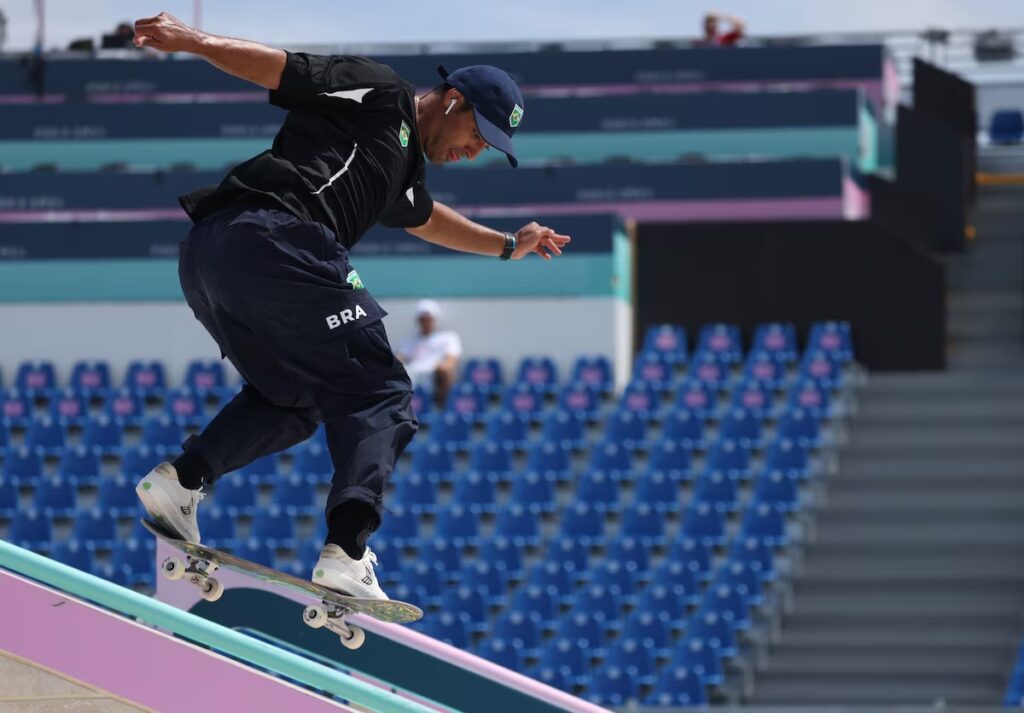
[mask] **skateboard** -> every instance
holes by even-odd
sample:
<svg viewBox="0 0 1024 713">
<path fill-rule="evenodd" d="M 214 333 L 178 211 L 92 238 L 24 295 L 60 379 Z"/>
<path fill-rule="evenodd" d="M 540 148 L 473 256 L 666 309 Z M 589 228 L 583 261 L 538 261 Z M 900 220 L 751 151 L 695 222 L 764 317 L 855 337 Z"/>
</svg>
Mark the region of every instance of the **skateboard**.
<svg viewBox="0 0 1024 713">
<path fill-rule="evenodd" d="M 345 648 L 358 649 L 365 641 L 365 632 L 359 627 L 347 622 L 347 618 L 354 613 L 366 614 L 381 621 L 393 623 L 409 623 L 422 618 L 422 610 L 411 604 L 399 601 L 352 597 L 299 578 L 218 550 L 182 540 L 150 520 L 142 519 L 143 526 L 157 537 L 185 555 L 185 561 L 178 557 L 168 557 L 161 564 L 161 574 L 169 580 L 184 579 L 198 588 L 203 599 L 215 603 L 224 593 L 224 585 L 212 576 L 220 568 L 237 571 L 292 591 L 306 594 L 319 599 L 320 603 L 307 606 L 303 613 L 303 622 L 312 628 L 325 628 L 337 634 Z"/>
</svg>

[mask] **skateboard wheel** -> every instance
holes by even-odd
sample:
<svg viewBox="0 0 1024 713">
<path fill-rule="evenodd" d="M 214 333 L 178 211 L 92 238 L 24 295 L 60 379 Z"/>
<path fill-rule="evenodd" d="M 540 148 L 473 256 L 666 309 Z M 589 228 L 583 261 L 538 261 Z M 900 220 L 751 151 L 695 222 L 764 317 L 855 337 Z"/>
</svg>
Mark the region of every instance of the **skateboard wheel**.
<svg viewBox="0 0 1024 713">
<path fill-rule="evenodd" d="M 212 578 L 208 578 L 200 587 L 200 594 L 206 601 L 214 602 L 220 599 L 224 591 L 224 585 L 216 579 Z"/>
<path fill-rule="evenodd" d="M 309 605 L 304 611 L 303 618 L 305 623 L 309 626 L 314 629 L 323 627 L 327 622 L 329 617 L 326 611 L 322 606 L 316 605 Z"/>
<path fill-rule="evenodd" d="M 342 645 L 351 650 L 355 650 L 361 647 L 365 641 L 365 632 L 359 627 L 348 625 L 348 637 L 343 633 L 339 635 Z"/>
<path fill-rule="evenodd" d="M 174 557 L 169 557 L 162 562 L 161 570 L 164 576 L 170 580 L 179 580 L 184 576 L 186 568 L 184 563 L 181 559 Z"/>
</svg>

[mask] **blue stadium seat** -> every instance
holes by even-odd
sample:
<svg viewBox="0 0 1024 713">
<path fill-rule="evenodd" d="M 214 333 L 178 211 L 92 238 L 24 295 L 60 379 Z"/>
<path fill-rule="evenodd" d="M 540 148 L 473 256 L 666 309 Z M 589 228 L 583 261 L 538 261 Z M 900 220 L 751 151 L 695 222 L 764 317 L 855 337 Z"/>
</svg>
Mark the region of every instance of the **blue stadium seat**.
<svg viewBox="0 0 1024 713">
<path fill-rule="evenodd" d="M 702 579 L 711 579 L 711 553 L 712 545 L 697 538 L 681 533 L 669 548 L 669 559 L 693 563 L 696 567 L 695 571 L 699 572 Z"/>
<path fill-rule="evenodd" d="M 456 612 L 467 620 L 475 632 L 483 632 L 486 628 L 488 610 L 488 605 L 482 593 L 466 586 L 460 586 L 453 588 L 447 588 L 441 593 L 440 604 L 442 611 Z"/>
<path fill-rule="evenodd" d="M 661 470 L 648 469 L 640 474 L 635 483 L 635 500 L 645 502 L 662 511 L 668 513 L 678 512 L 682 505 L 684 496 L 680 485 L 684 482 L 682 478 L 673 478 L 668 472 Z"/>
<path fill-rule="evenodd" d="M 517 578 L 521 576 L 523 568 L 522 547 L 510 537 L 497 535 L 482 540 L 479 549 L 479 560 L 489 563 L 502 570 L 506 576 Z"/>
<path fill-rule="evenodd" d="M 48 409 L 48 417 L 64 427 L 73 426 L 81 426 L 89 416 L 89 409 L 86 398 L 82 393 L 71 389 L 56 393 L 51 397 Z"/>
<path fill-rule="evenodd" d="M 1018 109 L 1000 109 L 992 113 L 989 125 L 989 136 L 991 143 L 999 145 L 1020 144 L 1024 138 L 1024 114 Z M 1019 703 L 1013 703 L 1014 707 Z"/>
<path fill-rule="evenodd" d="M 420 421 L 425 421 L 433 413 L 435 406 L 433 395 L 427 389 L 421 385 L 414 386 L 411 404 L 415 414 Z"/>
<path fill-rule="evenodd" d="M 450 645 L 463 650 L 468 647 L 470 639 L 469 626 L 464 618 L 451 611 L 443 611 L 435 616 L 427 617 L 424 621 L 422 633 Z"/>
<path fill-rule="evenodd" d="M 315 478 L 293 473 L 279 479 L 272 489 L 271 502 L 288 510 L 291 516 L 309 516 L 322 508 L 315 487 Z"/>
<path fill-rule="evenodd" d="M 9 449 L 3 463 L 3 472 L 4 478 L 11 481 L 18 487 L 27 487 L 34 486 L 39 481 L 43 474 L 43 463 L 41 455 L 34 450 L 24 447 Z"/>
<path fill-rule="evenodd" d="M 703 326 L 699 332 L 697 347 L 695 351 L 699 354 L 712 354 L 716 360 L 724 364 L 731 364 L 739 362 L 742 358 L 742 343 L 739 326 L 730 324 L 711 324 Z"/>
<path fill-rule="evenodd" d="M 707 503 L 720 510 L 728 512 L 735 512 L 739 507 L 739 489 L 737 479 L 722 470 L 708 468 L 698 478 L 694 489 L 693 502 Z"/>
<path fill-rule="evenodd" d="M 644 384 L 658 392 L 665 392 L 671 390 L 676 379 L 674 363 L 670 358 L 660 352 L 648 352 L 639 354 L 634 363 L 632 380 Z"/>
<path fill-rule="evenodd" d="M 576 594 L 573 605 L 573 611 L 583 613 L 587 618 L 599 623 L 606 629 L 617 630 L 621 624 L 622 601 L 619 593 L 616 589 L 608 588 L 600 584 L 589 584 Z"/>
<path fill-rule="evenodd" d="M 721 685 L 724 680 L 724 669 L 721 655 L 719 650 L 707 644 L 704 640 L 697 637 L 686 637 L 675 646 L 668 666 L 687 669 L 703 681 L 705 685 L 716 686 Z"/>
<path fill-rule="evenodd" d="M 695 502 L 684 512 L 681 533 L 684 537 L 693 537 L 710 546 L 716 546 L 721 544 L 725 541 L 726 533 L 724 513 L 721 509 L 707 502 Z"/>
<path fill-rule="evenodd" d="M 58 472 L 61 477 L 72 483 L 77 487 L 95 487 L 101 481 L 101 463 L 99 455 L 85 446 L 81 445 L 65 448 L 61 455 L 58 467 Z"/>
<path fill-rule="evenodd" d="M 613 385 L 613 372 L 610 360 L 602 355 L 581 355 L 574 361 L 570 382 L 582 384 L 603 393 L 611 392 Z"/>
<path fill-rule="evenodd" d="M 194 360 L 189 363 L 186 369 L 184 384 L 187 388 L 199 393 L 207 393 L 225 387 L 226 383 L 224 368 L 221 362 L 210 360 L 206 361 Z"/>
<path fill-rule="evenodd" d="M 564 692 L 571 693 L 574 691 L 574 684 L 564 676 L 562 672 L 553 668 L 547 667 L 534 667 L 530 673 L 531 677 L 551 687 Z"/>
<path fill-rule="evenodd" d="M 521 651 L 510 641 L 495 637 L 491 637 L 483 640 L 477 647 L 476 653 L 483 658 L 513 671 L 522 671 L 523 665 Z"/>
<path fill-rule="evenodd" d="M 77 362 L 73 365 L 70 380 L 70 388 L 80 394 L 92 396 L 100 396 L 111 389 L 110 368 L 108 362 L 96 360 L 83 360 Z"/>
<path fill-rule="evenodd" d="M 15 389 L 31 396 L 44 396 L 58 387 L 53 363 L 49 361 L 28 361 L 19 365 L 15 379 Z"/>
<path fill-rule="evenodd" d="M 748 567 L 745 563 L 735 560 L 731 560 L 722 564 L 715 576 L 714 585 L 724 585 L 739 593 L 748 605 L 759 606 L 764 602 L 762 581 L 757 570 Z"/>
<path fill-rule="evenodd" d="M 460 543 L 445 539 L 436 537 L 425 541 L 421 540 L 416 557 L 426 562 L 433 562 L 435 567 L 439 569 L 445 581 L 458 580 L 460 575 L 459 571 L 462 569 L 462 547 Z"/>
<path fill-rule="evenodd" d="M 633 381 L 624 390 L 619 400 L 618 408 L 620 412 L 628 411 L 645 420 L 652 420 L 662 407 L 662 395 L 660 390 L 649 384 L 639 381 Z"/>
<path fill-rule="evenodd" d="M 252 523 L 251 537 L 274 548 L 294 548 L 296 540 L 294 516 L 289 513 L 286 509 L 275 504 L 257 510 Z"/>
<path fill-rule="evenodd" d="M 613 477 L 628 480 L 632 478 L 633 458 L 631 451 L 619 443 L 605 439 L 595 444 L 591 451 L 590 468 L 609 472 Z"/>
<path fill-rule="evenodd" d="M 705 591 L 701 604 L 701 612 L 716 612 L 723 616 L 735 630 L 744 630 L 749 628 L 751 624 L 749 612 L 749 605 L 746 599 L 738 589 L 724 584 L 714 584 Z"/>
<path fill-rule="evenodd" d="M 509 503 L 497 512 L 494 529 L 495 534 L 509 538 L 514 543 L 520 546 L 536 546 L 540 540 L 540 530 L 539 519 L 537 511 L 517 503 Z"/>
<path fill-rule="evenodd" d="M 670 640 L 669 633 L 672 627 L 667 615 L 650 611 L 634 610 L 623 623 L 622 629 L 629 637 L 637 640 L 646 649 L 656 656 L 666 652 Z"/>
<path fill-rule="evenodd" d="M 51 519 L 43 512 L 30 508 L 18 512 L 13 519 L 6 539 L 19 547 L 36 550 L 47 550 L 51 547 L 52 533 Z"/>
<path fill-rule="evenodd" d="M 543 475 L 535 471 L 526 471 L 515 476 L 512 480 L 511 491 L 509 495 L 509 502 L 518 504 L 528 509 L 538 509 L 542 512 L 553 512 L 556 508 L 555 490 L 554 479 Z"/>
<path fill-rule="evenodd" d="M 507 386 L 502 396 L 501 406 L 503 410 L 516 414 L 520 418 L 527 421 L 538 421 L 546 404 L 546 390 L 541 386 L 521 382 Z"/>
<path fill-rule="evenodd" d="M 645 449 L 647 433 L 647 422 L 646 417 L 635 412 L 620 410 L 613 413 L 606 423 L 604 437 L 606 441 L 617 443 L 629 450 Z"/>
<path fill-rule="evenodd" d="M 636 562 L 614 560 L 609 558 L 605 558 L 591 566 L 587 573 L 589 577 L 589 583 L 601 586 L 615 593 L 625 601 L 632 601 L 636 590 L 642 577 Z"/>
<path fill-rule="evenodd" d="M 785 516 L 781 511 L 769 504 L 754 502 L 744 514 L 741 525 L 741 532 L 743 536 L 755 537 L 768 544 L 779 546 L 785 546 L 788 542 Z"/>
<path fill-rule="evenodd" d="M 562 409 L 555 409 L 546 414 L 542 422 L 541 441 L 559 444 L 563 450 L 578 449 L 585 447 L 586 441 L 585 423 L 583 417 L 575 412 Z"/>
<path fill-rule="evenodd" d="M 53 455 L 59 454 L 65 446 L 66 436 L 64 427 L 58 422 L 48 417 L 40 417 L 33 420 L 28 428 L 25 439 L 25 445 L 44 454 Z"/>
<path fill-rule="evenodd" d="M 673 363 L 682 363 L 686 361 L 688 350 L 686 332 L 682 327 L 669 324 L 650 325 L 646 330 L 640 353 L 656 353 L 669 360 Z"/>
<path fill-rule="evenodd" d="M 479 525 L 478 516 L 468 508 L 460 504 L 453 504 L 439 513 L 435 528 L 436 535 L 449 541 L 458 546 L 475 545 L 479 539 Z"/>
<path fill-rule="evenodd" d="M 556 624 L 555 636 L 573 641 L 578 647 L 592 655 L 602 653 L 604 645 L 604 635 L 601 623 L 583 611 L 573 610 L 563 616 Z"/>
<path fill-rule="evenodd" d="M 742 410 L 751 416 L 759 420 L 771 417 L 774 413 L 774 395 L 770 387 L 760 382 L 746 381 L 738 386 L 733 392 L 732 411 Z"/>
<path fill-rule="evenodd" d="M 548 544 L 545 555 L 546 560 L 557 562 L 570 563 L 575 571 L 582 575 L 588 570 L 589 548 L 578 541 L 558 538 L 553 540 Z"/>
<path fill-rule="evenodd" d="M 485 441 L 475 444 L 470 451 L 469 468 L 479 472 L 489 479 L 495 481 L 506 481 L 510 479 L 514 464 L 512 453 L 504 446 L 498 443 Z"/>
<path fill-rule="evenodd" d="M 630 678 L 642 685 L 646 685 L 650 683 L 655 670 L 653 654 L 637 639 L 627 633 L 624 638 L 617 639 L 607 650 L 605 658 L 605 665 L 619 668 Z"/>
<path fill-rule="evenodd" d="M 558 403 L 559 408 L 569 411 L 588 421 L 596 420 L 601 405 L 600 394 L 595 390 L 581 384 L 568 384 L 559 392 Z"/>
<path fill-rule="evenodd" d="M 519 366 L 516 381 L 520 383 L 525 383 L 543 387 L 549 391 L 553 391 L 558 382 L 557 367 L 552 359 L 548 357 L 533 356 L 535 357 L 524 357 Z"/>
<path fill-rule="evenodd" d="M 666 615 L 673 626 L 679 626 L 685 619 L 687 606 L 696 595 L 686 591 L 684 587 L 679 585 L 669 586 L 657 581 L 636 596 L 635 610 L 648 611 Z"/>
<path fill-rule="evenodd" d="M 604 470 L 588 469 L 581 474 L 578 480 L 575 498 L 576 502 L 584 504 L 601 511 L 617 511 L 620 506 L 620 496 L 619 479 Z"/>
<path fill-rule="evenodd" d="M 521 418 L 515 414 L 508 411 L 502 410 L 488 414 L 486 419 L 484 440 L 490 442 L 497 443 L 510 450 L 515 449 L 521 450 L 526 446 L 529 436 L 529 425 Z"/>
<path fill-rule="evenodd" d="M 684 668 L 667 666 L 659 673 L 655 685 L 649 694 L 644 698 L 643 703 L 649 706 L 672 707 L 686 707 L 699 708 L 707 705 L 707 696 L 704 683 L 700 677 Z"/>
<path fill-rule="evenodd" d="M 103 414 L 109 419 L 121 425 L 137 425 L 141 423 L 145 412 L 141 398 L 134 392 L 126 387 L 110 392 L 105 399 L 103 407 Z"/>
<path fill-rule="evenodd" d="M 669 441 L 689 451 L 706 448 L 705 429 L 707 425 L 707 419 L 696 412 L 681 408 L 676 408 L 666 413 L 662 421 L 662 441 Z M 694 393 L 704 393 L 701 389 Z"/>
<path fill-rule="evenodd" d="M 667 588 L 677 602 L 681 604 L 696 604 L 699 600 L 702 591 L 700 584 L 702 577 L 699 561 L 687 560 L 666 559 L 655 571 L 652 576 L 653 583 L 652 588 L 659 586 Z M 673 621 L 678 620 L 678 612 L 664 606 L 660 609 L 671 614 Z"/>
<path fill-rule="evenodd" d="M 33 508 L 43 513 L 52 520 L 56 518 L 70 518 L 75 514 L 78 508 L 77 490 L 72 482 L 56 476 L 42 478 L 36 488 L 33 500 Z"/>
<path fill-rule="evenodd" d="M 118 454 L 121 450 L 123 442 L 122 424 L 104 415 L 91 417 L 86 423 L 82 438 L 82 442 L 86 447 L 104 455 Z"/>
<path fill-rule="evenodd" d="M 811 381 L 820 386 L 832 390 L 841 389 L 845 383 L 845 378 L 842 362 L 831 354 L 821 350 L 807 350 L 799 367 L 799 378 L 806 381 Z"/>
<path fill-rule="evenodd" d="M 461 381 L 469 382 L 481 387 L 486 387 L 493 393 L 499 393 L 504 383 L 502 366 L 498 359 L 493 358 L 471 358 L 466 361 L 462 371 Z"/>
<path fill-rule="evenodd" d="M 760 447 L 762 440 L 763 421 L 757 412 L 748 410 L 734 406 L 728 410 L 720 425 L 719 438 L 725 440 L 732 441 L 743 450 Z"/>
<path fill-rule="evenodd" d="M 541 639 L 540 631 L 541 623 L 540 617 L 536 613 L 513 610 L 507 610 L 495 619 L 492 635 L 497 638 L 510 642 L 514 648 L 521 650 L 530 654 L 537 648 Z"/>
<path fill-rule="evenodd" d="M 768 504 L 779 510 L 790 511 L 800 510 L 800 497 L 796 478 L 781 470 L 769 467 L 758 476 L 755 482 L 753 498 L 755 502 Z"/>
<path fill-rule="evenodd" d="M 135 482 L 122 475 L 118 474 L 111 477 L 106 477 L 99 481 L 97 507 L 115 517 L 129 517 L 137 511 L 139 503 L 135 491 Z"/>
<path fill-rule="evenodd" d="M 31 399 L 25 394 L 14 391 L 4 393 L 0 391 L 0 424 L 8 428 L 25 428 L 31 423 L 33 414 L 33 407 Z"/>
<path fill-rule="evenodd" d="M 267 567 L 274 567 L 275 563 L 275 555 L 273 547 L 269 542 L 260 539 L 254 536 L 247 539 L 239 543 L 233 548 L 232 553 L 238 557 Z"/>
<path fill-rule="evenodd" d="M 827 389 L 811 380 L 801 380 L 790 389 L 787 405 L 788 409 L 800 408 L 810 416 L 819 420 L 827 418 L 831 415 L 831 394 Z"/>
<path fill-rule="evenodd" d="M 121 473 L 134 482 L 146 475 L 163 460 L 163 451 L 141 446 L 125 449 L 121 465 Z"/>
<path fill-rule="evenodd" d="M 731 374 L 729 365 L 718 360 L 715 355 L 707 352 L 700 352 L 695 354 L 689 365 L 687 373 L 687 381 L 696 382 L 708 390 L 725 390 L 728 386 L 731 379 Z"/>
<path fill-rule="evenodd" d="M 783 414 L 777 424 L 776 432 L 779 437 L 791 439 L 805 449 L 819 448 L 823 443 L 819 420 L 800 407 L 790 407 Z"/>
<path fill-rule="evenodd" d="M 604 510 L 595 508 L 587 504 L 578 502 L 567 507 L 563 513 L 560 530 L 560 536 L 577 538 L 582 542 L 589 545 L 600 544 L 604 543 Z"/>
<path fill-rule="evenodd" d="M 329 482 L 334 475 L 334 465 L 328 448 L 318 443 L 312 443 L 298 449 L 293 462 L 293 472 L 301 475 L 313 477 L 317 482 Z M 249 464 L 245 469 L 246 473 L 257 477 L 262 482 L 268 482 L 268 478 L 277 478 L 277 460 L 272 454 Z"/>
<path fill-rule="evenodd" d="M 381 525 L 375 536 L 375 541 L 379 539 L 386 540 L 391 544 L 397 547 L 414 544 L 419 538 L 419 520 L 413 512 L 400 506 L 394 506 L 383 516 Z"/>
<path fill-rule="evenodd" d="M 454 478 L 455 463 L 452 452 L 442 445 L 432 441 L 416 444 L 412 449 L 412 469 L 423 474 L 436 483 L 444 483 L 451 482 Z"/>
<path fill-rule="evenodd" d="M 528 453 L 526 465 L 527 469 L 538 473 L 545 477 L 558 481 L 568 481 L 571 477 L 571 468 L 570 451 L 560 442 L 542 441 L 533 443 Z"/>
<path fill-rule="evenodd" d="M 152 541 L 129 540 L 115 543 L 112 550 L 110 565 L 121 581 L 131 587 L 143 585 L 152 585 L 155 580 L 155 560 L 153 550 L 150 544 Z"/>
<path fill-rule="evenodd" d="M 691 443 L 685 440 L 673 438 L 670 432 L 653 445 L 650 451 L 648 464 L 650 470 L 659 471 L 664 473 L 675 482 L 685 482 L 691 480 L 693 476 L 692 470 Z M 666 427 L 666 433 L 670 430 Z"/>
<path fill-rule="evenodd" d="M 769 323 L 760 325 L 756 328 L 751 347 L 751 354 L 764 355 L 777 362 L 788 363 L 796 360 L 798 347 L 795 328 L 793 324 L 787 323 Z"/>
<path fill-rule="evenodd" d="M 663 512 L 649 504 L 641 502 L 636 502 L 624 508 L 620 532 L 621 536 L 636 538 L 648 546 L 661 546 L 664 542 L 664 536 L 665 520 Z"/>
<path fill-rule="evenodd" d="M 131 361 L 128 366 L 125 377 L 124 386 L 135 394 L 147 396 L 160 394 L 166 390 L 166 377 L 163 365 L 157 361 Z"/>
<path fill-rule="evenodd" d="M 418 561 L 404 564 L 401 569 L 401 580 L 415 595 L 418 600 L 428 605 L 435 602 L 441 595 L 443 588 L 440 572 L 432 563 Z"/>
<path fill-rule="evenodd" d="M 507 578 L 507 569 L 499 562 L 493 562 L 481 558 L 476 561 L 468 564 L 463 564 L 458 576 L 463 585 L 480 592 L 491 604 L 504 603 L 506 592 Z"/>
<path fill-rule="evenodd" d="M 52 559 L 85 572 L 90 572 L 94 569 L 95 559 L 93 551 L 82 543 L 72 540 L 69 540 L 55 544 L 50 555 Z"/>
<path fill-rule="evenodd" d="M 13 481 L 10 478 L 0 477 L 0 519 L 12 519 L 19 510 L 19 492 Z"/>
<path fill-rule="evenodd" d="M 545 643 L 541 650 L 538 668 L 552 668 L 557 670 L 567 679 L 578 683 L 589 671 L 589 662 L 583 651 L 571 639 L 555 638 Z"/>
<path fill-rule="evenodd" d="M 391 505 L 401 505 L 418 515 L 425 513 L 432 513 L 436 508 L 437 496 L 435 484 L 423 474 L 415 472 L 401 474 L 391 480 L 395 487 L 391 501 Z M 463 499 L 458 493 L 458 484 L 457 482 L 455 499 L 468 505 L 472 506 L 472 502 Z"/>
<path fill-rule="evenodd" d="M 243 516 L 250 517 L 254 515 L 258 507 L 258 494 L 255 479 L 242 472 L 236 472 L 224 476 L 217 480 L 213 492 L 216 506 L 222 508 L 233 516 Z"/>
<path fill-rule="evenodd" d="M 571 563 L 554 560 L 544 560 L 535 564 L 527 573 L 527 585 L 540 587 L 546 590 L 553 596 L 567 602 L 571 599 L 578 574 Z"/>
<path fill-rule="evenodd" d="M 561 599 L 550 593 L 543 587 L 532 585 L 526 585 L 517 589 L 513 596 L 512 610 L 536 613 L 542 622 L 550 622 L 555 618 L 557 601 Z"/>
<path fill-rule="evenodd" d="M 844 363 L 852 361 L 854 357 L 854 349 L 851 325 L 847 322 L 838 322 L 833 321 L 812 324 L 807 345 L 808 350 L 822 350 L 834 356 Z"/>
<path fill-rule="evenodd" d="M 722 437 L 713 445 L 708 453 L 707 466 L 711 469 L 723 471 L 731 477 L 742 480 L 748 480 L 751 476 L 750 464 L 751 458 L 750 448 L 744 442 Z"/>
<path fill-rule="evenodd" d="M 0 423 L 0 458 L 1 460 L 10 445 L 10 435 L 6 426 Z"/>
<path fill-rule="evenodd" d="M 93 549 L 110 549 L 118 539 L 116 521 L 112 515 L 97 508 L 78 511 L 74 521 L 71 538 L 84 544 Z M 153 539 L 150 534 L 149 539 Z"/>
<path fill-rule="evenodd" d="M 775 359 L 771 354 L 763 352 L 753 352 L 748 356 L 743 373 L 743 381 L 748 384 L 758 384 L 769 389 L 779 390 L 784 387 L 788 379 L 788 370 L 786 362 Z"/>
<path fill-rule="evenodd" d="M 143 423 L 141 443 L 150 447 L 171 449 L 179 446 L 184 439 L 181 426 L 173 420 L 166 416 L 158 416 L 145 419 Z"/>
<path fill-rule="evenodd" d="M 776 577 L 773 547 L 755 537 L 740 537 L 733 543 L 729 556 L 730 560 L 744 563 L 748 569 L 754 570 L 763 581 L 773 581 Z"/>
<path fill-rule="evenodd" d="M 176 389 L 167 393 L 164 403 L 164 412 L 166 416 L 183 428 L 193 426 L 200 426 L 206 419 L 202 398 L 199 393 L 188 389 Z"/>
<path fill-rule="evenodd" d="M 704 421 L 716 414 L 718 399 L 716 388 L 708 385 L 696 379 L 688 378 L 679 388 L 676 392 L 674 404 L 677 409 L 683 410 Z"/>
<path fill-rule="evenodd" d="M 721 612 L 705 609 L 701 609 L 689 618 L 685 628 L 687 636 L 701 638 L 710 646 L 719 650 L 723 657 L 729 658 L 736 655 L 737 651 L 736 633 L 730 617 Z"/>
<path fill-rule="evenodd" d="M 452 451 L 463 451 L 469 448 L 471 433 L 470 422 L 457 413 L 446 412 L 436 412 L 429 418 L 429 430 L 430 440 L 443 446 Z"/>
<path fill-rule="evenodd" d="M 488 398 L 486 390 L 470 383 L 463 382 L 455 385 L 448 394 L 446 409 L 451 412 L 469 421 L 482 421 L 486 413 Z"/>
</svg>

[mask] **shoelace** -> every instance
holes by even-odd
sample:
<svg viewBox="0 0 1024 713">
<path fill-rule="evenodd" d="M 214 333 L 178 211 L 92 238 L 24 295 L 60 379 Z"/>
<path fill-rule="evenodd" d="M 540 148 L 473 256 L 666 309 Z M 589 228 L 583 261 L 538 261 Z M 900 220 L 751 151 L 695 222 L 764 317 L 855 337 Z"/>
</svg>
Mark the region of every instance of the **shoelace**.
<svg viewBox="0 0 1024 713">
<path fill-rule="evenodd" d="M 369 546 L 367 546 L 365 552 L 366 557 L 370 560 L 371 563 L 376 566 L 378 564 L 378 560 L 376 554 L 371 550 Z"/>
</svg>

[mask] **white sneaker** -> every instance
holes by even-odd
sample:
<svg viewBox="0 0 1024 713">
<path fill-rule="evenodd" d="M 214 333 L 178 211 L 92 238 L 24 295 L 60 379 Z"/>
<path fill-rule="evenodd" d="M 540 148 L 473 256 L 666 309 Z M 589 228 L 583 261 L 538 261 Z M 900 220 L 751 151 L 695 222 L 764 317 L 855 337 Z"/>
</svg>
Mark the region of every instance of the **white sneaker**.
<svg viewBox="0 0 1024 713">
<path fill-rule="evenodd" d="M 312 580 L 314 583 L 353 597 L 380 599 L 389 599 L 379 585 L 373 568 L 377 563 L 377 557 L 368 546 L 362 559 L 354 560 L 337 544 L 328 544 L 323 547 L 320 557 L 314 569 Z"/>
<path fill-rule="evenodd" d="M 136 493 L 150 517 L 158 524 L 177 534 L 185 541 L 198 544 L 201 540 L 196 515 L 197 505 L 205 497 L 201 491 L 187 489 L 180 485 L 175 468 L 170 464 L 165 462 L 158 465 L 137 484 Z"/>
</svg>

